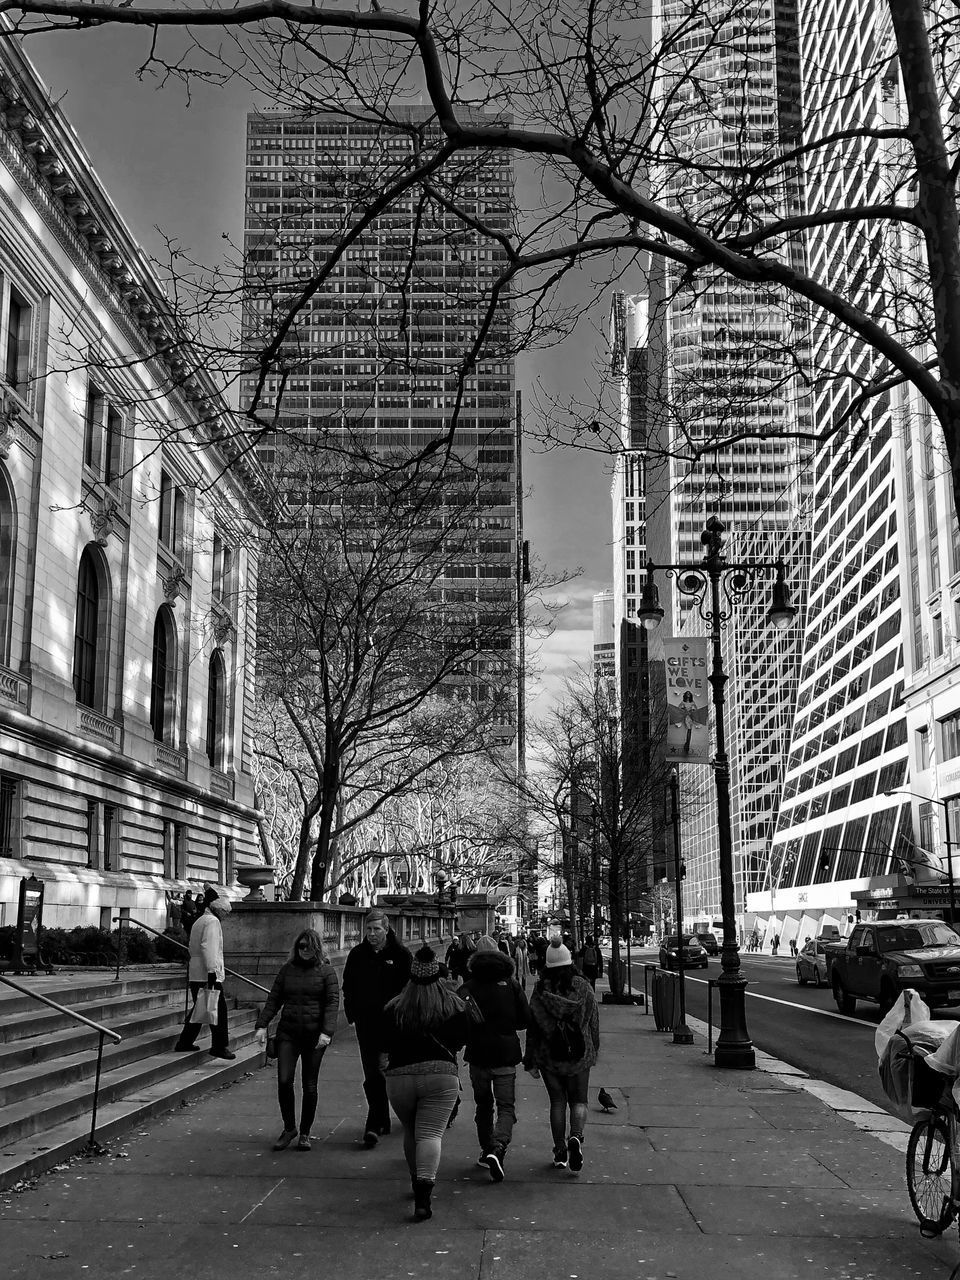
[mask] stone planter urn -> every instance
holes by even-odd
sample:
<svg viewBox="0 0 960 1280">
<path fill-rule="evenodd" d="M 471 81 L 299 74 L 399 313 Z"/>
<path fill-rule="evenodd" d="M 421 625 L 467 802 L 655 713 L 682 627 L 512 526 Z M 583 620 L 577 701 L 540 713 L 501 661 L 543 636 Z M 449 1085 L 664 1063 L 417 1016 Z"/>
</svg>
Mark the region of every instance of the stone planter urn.
<svg viewBox="0 0 960 1280">
<path fill-rule="evenodd" d="M 272 866 L 260 865 L 258 866 L 247 866 L 238 868 L 236 872 L 236 879 L 243 886 L 249 890 L 244 901 L 267 901 L 263 890 L 265 885 L 272 885 L 274 881 L 274 870 Z"/>
</svg>

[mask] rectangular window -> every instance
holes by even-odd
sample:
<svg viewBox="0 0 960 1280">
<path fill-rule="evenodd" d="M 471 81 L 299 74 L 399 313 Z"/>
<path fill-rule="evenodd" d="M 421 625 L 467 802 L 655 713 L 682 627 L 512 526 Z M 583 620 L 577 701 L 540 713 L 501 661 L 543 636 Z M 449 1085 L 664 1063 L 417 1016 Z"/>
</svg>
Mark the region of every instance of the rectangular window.
<svg viewBox="0 0 960 1280">
<path fill-rule="evenodd" d="M 930 766 L 931 761 L 930 752 L 930 737 L 927 727 L 922 727 L 916 731 L 915 738 L 917 767 L 918 771 L 922 771 L 927 770 Z"/>
<path fill-rule="evenodd" d="M 955 758 L 960 754 L 960 711 L 951 716 L 939 721 L 941 756 L 943 760 Z"/>
<path fill-rule="evenodd" d="M 176 821 L 173 825 L 173 870 L 175 879 L 185 879 L 187 874 L 187 832 L 185 824 Z"/>
<path fill-rule="evenodd" d="M 183 525 L 183 493 L 166 471 L 162 471 L 160 485 L 159 540 L 163 546 L 175 556 L 180 556 L 182 547 Z"/>
<path fill-rule="evenodd" d="M 119 824 L 117 820 L 117 809 L 115 805 L 105 803 L 102 807 L 102 834 L 103 870 L 119 870 L 118 847 Z"/>
<path fill-rule="evenodd" d="M 86 466 L 94 470 L 98 469 L 100 437 L 102 428 L 104 405 L 104 396 L 93 384 L 88 384 L 84 425 L 83 461 Z"/>
<path fill-rule="evenodd" d="M 85 466 L 108 486 L 114 486 L 122 476 L 123 454 L 123 418 L 119 411 L 94 384 L 88 384 L 84 421 L 83 461 Z"/>
<path fill-rule="evenodd" d="M 29 351 L 30 307 L 26 300 L 12 285 L 8 295 L 6 318 L 6 327 L 4 357 L 4 379 L 9 385 L 23 395 L 29 372 Z"/>
<path fill-rule="evenodd" d="M 213 542 L 212 595 L 221 602 L 230 596 L 231 577 L 233 568 L 233 548 L 224 541 L 219 534 L 214 533 Z"/>
<path fill-rule="evenodd" d="M 932 643 L 933 657 L 938 658 L 942 656 L 944 648 L 944 639 L 942 617 L 940 613 L 932 615 Z"/>
<path fill-rule="evenodd" d="M 19 808 L 20 794 L 19 779 L 13 775 L 0 771 L 0 857 L 19 857 Z"/>
</svg>

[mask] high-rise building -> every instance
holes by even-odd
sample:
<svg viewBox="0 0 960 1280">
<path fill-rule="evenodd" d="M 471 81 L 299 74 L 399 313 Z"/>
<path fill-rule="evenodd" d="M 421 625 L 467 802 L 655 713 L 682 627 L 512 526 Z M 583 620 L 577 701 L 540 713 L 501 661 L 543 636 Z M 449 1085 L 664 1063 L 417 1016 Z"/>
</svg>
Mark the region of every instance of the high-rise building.
<svg viewBox="0 0 960 1280">
<path fill-rule="evenodd" d="M 388 124 L 345 114 L 268 112 L 248 116 L 245 227 L 247 282 L 243 331 L 251 359 L 241 387 L 242 405 L 267 426 L 259 448 L 265 467 L 282 476 L 289 440 L 330 446 L 362 467 L 364 458 L 413 457 L 426 449 L 434 465 L 452 439 L 442 504 L 458 530 L 456 553 L 443 570 L 443 600 L 503 614 L 503 635 L 490 664 L 517 653 L 516 601 L 519 494 L 514 416 L 515 384 L 511 296 L 505 287 L 491 309 L 491 285 L 507 258 L 496 237 L 511 226 L 512 162 L 505 152 L 461 158 L 430 177 L 430 185 L 403 186 L 414 163 L 441 144 L 441 134 L 427 108 L 394 106 Z M 296 312 L 276 352 L 278 359 L 261 366 L 254 355 L 278 330 L 278 320 L 297 299 Z M 515 737 L 517 688 L 513 683 L 501 736 L 505 744 Z M 369 217 L 372 207 L 392 185 L 398 189 L 377 217 Z"/>
<path fill-rule="evenodd" d="M 821 429 L 836 423 L 839 431 L 817 452 L 808 625 L 790 763 L 767 884 L 750 902 L 759 920 L 776 926 L 784 941 L 835 924 L 845 933 L 858 917 L 903 911 L 943 911 L 947 908 L 945 818 L 960 817 L 960 640 L 960 545 L 947 464 L 930 412 L 910 389 L 894 386 L 866 399 L 855 415 L 849 413 L 853 397 L 870 381 L 873 352 L 825 323 L 813 329 L 813 366 L 827 372 L 813 389 L 813 420 Z M 847 139 L 807 153 L 808 211 L 868 205 L 908 186 L 897 140 L 863 142 L 863 131 L 903 129 L 905 115 L 889 9 L 872 3 L 815 3 L 800 3 L 806 144 L 826 138 Z M 910 274 L 909 245 L 897 232 L 855 221 L 809 234 L 809 270 L 868 314 L 878 314 Z"/>
<path fill-rule="evenodd" d="M 803 595 L 806 564 L 805 507 L 810 491 L 809 446 L 799 437 L 808 425 L 809 406 L 798 374 L 806 355 L 806 314 L 771 286 L 753 286 L 717 271 L 688 272 L 671 262 L 651 274 L 651 330 L 659 330 L 662 365 L 657 381 L 646 383 L 655 396 L 657 428 L 666 459 L 661 476 L 647 475 L 646 514 L 653 562 L 695 564 L 704 558 L 702 535 L 707 518 L 718 515 L 725 528 L 728 559 L 784 557 L 791 591 Z M 800 109 L 796 7 L 788 0 L 763 0 L 737 8 L 711 0 L 694 11 L 681 0 L 657 0 L 654 22 L 661 59 L 652 89 L 662 161 L 651 170 L 654 193 L 669 209 L 707 225 L 753 227 L 755 220 L 795 215 L 802 204 L 801 173 L 788 165 L 771 166 L 769 183 L 741 208 L 731 201 L 723 175 L 730 166 L 761 171 L 799 141 Z M 749 594 L 725 625 L 728 716 L 725 747 L 731 763 L 734 877 L 738 920 L 742 927 L 747 887 L 768 859 L 773 824 L 760 818 L 779 792 L 796 687 L 797 629 L 766 646 L 753 635 L 765 616 L 772 575 Z M 717 823 L 712 770 L 707 766 L 681 765 L 682 838 L 685 864 L 684 911 L 701 920 L 720 914 Z M 705 625 L 694 601 L 661 575 L 658 585 L 667 614 L 663 628 L 676 634 L 703 635 Z M 799 266 L 804 248 L 796 237 L 764 248 Z M 775 735 L 763 746 L 764 725 Z"/>
<path fill-rule="evenodd" d="M 672 559 L 685 562 L 702 558 L 701 534 L 707 517 L 718 514 L 730 530 L 791 528 L 804 501 L 808 447 L 794 435 L 807 410 L 793 372 L 805 346 L 805 317 L 770 286 L 755 287 L 718 272 L 700 271 L 691 279 L 676 264 L 668 264 L 653 289 L 662 311 L 664 356 L 663 419 L 670 450 L 669 476 L 663 492 L 669 513 Z M 772 0 L 734 7 L 712 0 L 692 12 L 685 0 L 658 0 L 654 16 L 664 55 L 652 88 L 662 145 L 662 163 L 653 169 L 654 192 L 670 209 L 710 225 L 714 217 L 742 218 L 748 226 L 752 210 L 722 212 L 726 193 L 717 176 L 727 164 L 762 165 L 796 143 L 799 133 L 800 105 L 794 5 Z M 764 189 L 759 203 L 765 216 L 795 214 L 801 198 L 799 174 L 787 168 L 777 183 Z M 787 240 L 778 251 L 791 262 L 802 262 L 802 245 Z M 689 606 L 680 599 L 674 601 L 677 625 Z M 713 454 L 710 445 L 731 439 L 738 442 Z M 683 162 L 667 163 L 667 146 Z M 686 460 L 706 448 L 699 461 Z"/>
</svg>

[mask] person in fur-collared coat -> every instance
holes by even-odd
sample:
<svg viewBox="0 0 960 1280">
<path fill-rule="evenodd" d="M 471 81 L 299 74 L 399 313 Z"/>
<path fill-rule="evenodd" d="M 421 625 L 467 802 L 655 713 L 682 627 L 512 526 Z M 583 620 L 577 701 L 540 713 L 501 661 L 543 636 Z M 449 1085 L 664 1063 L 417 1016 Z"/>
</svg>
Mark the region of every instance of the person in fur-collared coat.
<svg viewBox="0 0 960 1280">
<path fill-rule="evenodd" d="M 598 1005 L 590 984 L 575 971 L 569 949 L 558 940 L 548 946 L 543 973 L 530 999 L 530 1018 L 525 1045 L 524 1066 L 533 1076 L 541 1076 L 548 1093 L 550 1108 L 550 1124 L 554 1147 L 553 1166 L 577 1173 L 583 1168 L 583 1144 L 590 1070 L 597 1060 L 600 1042 Z M 569 1108 L 569 1137 L 566 1131 Z"/>
</svg>

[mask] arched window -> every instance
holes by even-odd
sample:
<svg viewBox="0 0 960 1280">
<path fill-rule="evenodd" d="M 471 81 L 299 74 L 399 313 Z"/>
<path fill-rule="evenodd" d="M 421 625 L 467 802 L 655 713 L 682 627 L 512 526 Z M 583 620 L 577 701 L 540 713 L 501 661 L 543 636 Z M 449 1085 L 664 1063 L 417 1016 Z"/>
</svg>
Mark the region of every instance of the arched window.
<svg viewBox="0 0 960 1280">
<path fill-rule="evenodd" d="M 78 703 L 93 708 L 98 708 L 102 700 L 102 682 L 98 679 L 103 626 L 102 609 L 103 595 L 101 579 L 93 551 L 88 546 L 82 554 L 78 571 L 73 673 L 74 688 Z"/>
<path fill-rule="evenodd" d="M 221 769 L 224 756 L 224 724 L 226 673 L 222 652 L 218 649 L 213 652 L 209 664 L 208 679 L 206 732 L 206 754 L 212 767 Z"/>
<path fill-rule="evenodd" d="M 12 490 L 1 467 L 0 469 L 0 664 L 9 665 L 15 579 L 16 518 L 16 510 Z"/>
<path fill-rule="evenodd" d="M 163 607 L 157 613 L 153 634 L 150 707 L 150 722 L 155 740 L 168 743 L 172 738 L 175 710 L 176 636 L 168 607 Z"/>
</svg>

